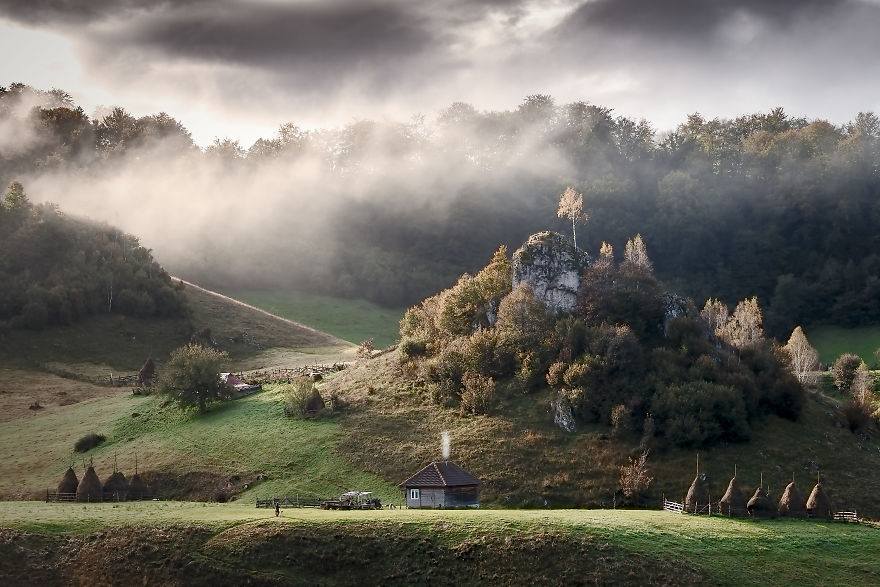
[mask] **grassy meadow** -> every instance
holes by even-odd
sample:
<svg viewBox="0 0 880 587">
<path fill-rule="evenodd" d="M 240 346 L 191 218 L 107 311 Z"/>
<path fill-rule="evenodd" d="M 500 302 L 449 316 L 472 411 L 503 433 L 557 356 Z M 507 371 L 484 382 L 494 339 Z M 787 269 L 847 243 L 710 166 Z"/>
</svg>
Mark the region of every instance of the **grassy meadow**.
<svg viewBox="0 0 880 587">
<path fill-rule="evenodd" d="M 811 344 L 819 351 L 820 361 L 825 364 L 832 364 L 841 354 L 848 353 L 858 354 L 870 366 L 875 366 L 877 362 L 874 353 L 880 346 L 880 326 L 866 326 L 855 328 L 846 328 L 834 326 L 820 326 L 806 333 Z"/>
<path fill-rule="evenodd" d="M 227 553 L 264 549 L 280 536 L 304 533 L 338 541 L 355 540 L 364 548 L 373 541 L 373 548 L 392 538 L 434 543 L 436 549 L 460 549 L 466 545 L 483 544 L 497 548 L 496 556 L 505 557 L 505 548 L 539 549 L 550 542 L 557 557 L 564 559 L 588 545 L 610 557 L 630 557 L 642 566 L 628 571 L 649 575 L 650 565 L 679 567 L 683 581 L 719 584 L 825 585 L 829 584 L 870 585 L 880 582 L 880 567 L 875 554 L 880 546 L 880 529 L 866 525 L 805 521 L 757 521 L 672 514 L 667 512 L 628 510 L 392 510 L 341 512 L 309 509 L 287 509 L 276 519 L 271 511 L 238 504 L 205 504 L 174 502 L 147 502 L 112 504 L 50 504 L 35 502 L 0 502 L 0 526 L 19 531 L 44 535 L 72 535 L 92 533 L 114 527 L 195 526 L 208 529 L 212 536 L 201 550 Z M 637 576 L 619 577 L 617 583 L 636 583 Z M 464 567 L 472 557 L 458 555 L 456 563 Z M 550 559 L 539 564 L 552 568 Z"/>
<path fill-rule="evenodd" d="M 372 337 L 376 348 L 384 348 L 395 343 L 399 337 L 399 322 L 406 308 L 393 309 L 385 308 L 364 300 L 353 300 L 315 295 L 292 291 L 231 290 L 223 292 L 234 298 L 277 315 L 293 320 L 331 334 L 349 342 L 357 344 Z"/>
<path fill-rule="evenodd" d="M 238 496 L 249 501 L 264 497 L 299 494 L 316 497 L 331 497 L 348 490 L 372 490 L 384 503 L 399 501 L 400 491 L 387 481 L 354 468 L 337 454 L 336 447 L 346 431 L 334 419 L 294 420 L 283 416 L 284 386 L 276 385 L 256 394 L 232 401 L 213 405 L 207 415 L 182 409 L 155 396 L 134 396 L 129 393 L 84 402 L 42 415 L 0 423 L 0 495 L 21 498 L 56 486 L 66 468 L 73 463 L 78 476 L 83 475 L 82 461 L 93 461 L 100 478 L 105 479 L 113 470 L 114 462 L 128 477 L 134 473 L 136 458 L 138 470 L 176 475 L 199 474 L 192 482 L 203 486 L 192 490 L 203 499 L 215 499 L 220 492 L 227 497 Z M 73 453 L 74 442 L 92 431 L 108 438 L 102 445 L 84 454 Z"/>
</svg>

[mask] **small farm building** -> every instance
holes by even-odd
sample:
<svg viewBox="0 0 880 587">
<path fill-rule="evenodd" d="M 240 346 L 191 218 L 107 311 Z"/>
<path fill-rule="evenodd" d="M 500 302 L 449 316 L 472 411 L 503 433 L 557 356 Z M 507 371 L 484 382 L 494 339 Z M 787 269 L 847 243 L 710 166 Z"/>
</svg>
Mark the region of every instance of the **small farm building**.
<svg viewBox="0 0 880 587">
<path fill-rule="evenodd" d="M 221 373 L 220 376 L 221 381 L 231 388 L 238 397 L 245 396 L 261 390 L 261 386 L 248 384 L 232 373 Z"/>
<path fill-rule="evenodd" d="M 406 502 L 408 508 L 436 508 L 479 507 L 478 487 L 482 482 L 450 460 L 432 463 L 399 484 L 406 490 Z"/>
</svg>

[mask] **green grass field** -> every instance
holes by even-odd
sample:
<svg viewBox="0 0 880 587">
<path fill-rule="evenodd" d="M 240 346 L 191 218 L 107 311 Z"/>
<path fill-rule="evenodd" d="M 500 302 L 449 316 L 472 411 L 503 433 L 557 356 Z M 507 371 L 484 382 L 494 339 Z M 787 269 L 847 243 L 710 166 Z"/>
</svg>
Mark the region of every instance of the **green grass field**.
<svg viewBox="0 0 880 587">
<path fill-rule="evenodd" d="M 259 544 L 260 538 L 281 532 L 294 533 L 304 531 L 332 534 L 337 541 L 348 535 L 374 535 L 429 538 L 453 549 L 460 544 L 476 541 L 504 544 L 512 539 L 522 544 L 545 542 L 550 536 L 561 557 L 571 541 L 604 544 L 618 556 L 637 555 L 649 560 L 671 561 L 683 567 L 693 569 L 711 584 L 827 585 L 832 584 L 873 585 L 880 581 L 880 563 L 875 556 L 880 546 L 880 529 L 865 525 L 804 521 L 756 521 L 672 514 L 667 512 L 627 510 L 495 510 L 461 511 L 389 510 L 358 512 L 341 512 L 306 509 L 286 509 L 277 520 L 271 511 L 235 504 L 202 504 L 175 502 L 149 502 L 110 504 L 50 504 L 35 502 L 1 502 L 0 507 L 0 526 L 40 534 L 81 534 L 119 526 L 197 526 L 209 528 L 216 536 L 208 543 L 229 551 L 243 548 L 230 545 L 244 539 Z M 621 583 L 635 583 L 633 576 Z"/>
<path fill-rule="evenodd" d="M 868 326 L 856 328 L 845 328 L 833 326 L 820 326 L 806 333 L 811 344 L 819 353 L 821 363 L 832 364 L 843 353 L 853 353 L 859 355 L 870 366 L 874 366 L 877 362 L 874 353 L 880 346 L 880 326 Z"/>
<path fill-rule="evenodd" d="M 202 499 L 212 499 L 215 491 L 224 491 L 232 495 L 240 494 L 251 503 L 257 498 L 300 494 L 318 497 L 331 497 L 348 490 L 372 490 L 384 503 L 398 501 L 400 493 L 395 486 L 375 476 L 356 469 L 338 456 L 336 447 L 345 432 L 333 419 L 295 420 L 283 416 L 283 391 L 279 385 L 253 395 L 213 406 L 206 415 L 181 410 L 174 404 L 163 404 L 163 398 L 136 396 L 123 392 L 113 397 L 87 401 L 38 416 L 0 423 L 0 495 L 13 496 L 23 489 L 37 491 L 55 487 L 67 467 L 73 462 L 79 477 L 83 473 L 82 460 L 92 459 L 102 481 L 112 473 L 114 461 L 127 477 L 133 474 L 137 457 L 139 471 L 169 472 L 180 475 L 196 472 L 204 474 Z M 91 431 L 108 437 L 104 444 L 83 455 L 73 452 L 74 442 Z M 229 479 L 234 487 L 224 488 Z"/>
<path fill-rule="evenodd" d="M 364 300 L 353 300 L 314 295 L 291 291 L 229 290 L 224 294 L 272 313 L 301 323 L 328 333 L 355 344 L 372 337 L 376 348 L 384 348 L 395 343 L 399 336 L 399 322 L 403 315 L 405 309 L 388 309 Z"/>
</svg>

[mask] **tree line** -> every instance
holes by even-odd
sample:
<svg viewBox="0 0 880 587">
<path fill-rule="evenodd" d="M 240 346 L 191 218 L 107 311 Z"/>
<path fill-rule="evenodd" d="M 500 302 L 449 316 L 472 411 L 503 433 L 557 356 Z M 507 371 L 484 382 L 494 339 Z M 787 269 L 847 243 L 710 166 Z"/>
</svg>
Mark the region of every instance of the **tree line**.
<svg viewBox="0 0 880 587">
<path fill-rule="evenodd" d="M 140 246 L 137 238 L 109 226 L 67 216 L 53 204 L 31 204 L 21 183 L 13 182 L 8 188 L 0 206 L 0 299 L 0 329 L 7 327 L 40 330 L 48 326 L 73 323 L 87 316 L 103 313 L 114 313 L 137 317 L 177 317 L 187 315 L 188 309 L 180 287 L 173 284 L 169 275 L 153 259 L 150 251 Z"/>
<path fill-rule="evenodd" d="M 499 242 L 514 247 L 528 235 L 547 226 L 564 229 L 567 218 L 554 216 L 558 194 L 568 185 L 583 195 L 583 209 L 591 221 L 578 231 L 578 239 L 593 256 L 605 240 L 620 252 L 630 236 L 639 232 L 651 248 L 656 275 L 673 288 L 700 301 L 714 296 L 728 302 L 758 296 L 769 333 L 782 338 L 797 324 L 832 323 L 849 326 L 880 322 L 880 257 L 873 250 L 880 237 L 880 120 L 874 113 L 860 113 L 843 125 L 788 115 L 782 108 L 725 119 L 691 115 L 670 132 L 658 133 L 648 121 L 614 115 L 613 109 L 584 102 L 558 104 L 549 95 L 529 95 L 516 109 L 483 112 L 466 103 L 453 103 L 430 120 L 419 116 L 405 122 L 360 120 L 340 128 L 307 130 L 288 122 L 272 137 L 259 139 L 247 148 L 230 139 L 219 139 L 199 150 L 184 126 L 167 114 L 136 117 L 117 107 L 99 119 L 90 119 L 63 90 L 44 92 L 16 83 L 0 90 L 0 120 L 24 125 L 32 139 L 20 148 L 2 150 L 0 176 L 5 179 L 69 168 L 109 171 L 135 157 L 189 157 L 193 162 L 220 161 L 235 172 L 252 177 L 309 162 L 319 171 L 315 199 L 331 194 L 324 231 L 334 245 L 308 268 L 291 265 L 283 280 L 241 269 L 231 276 L 220 259 L 193 269 L 200 278 L 226 283 L 238 279 L 269 287 L 294 286 L 316 292 L 365 297 L 387 305 L 408 305 L 452 283 L 464 271 L 475 271 Z M 299 255 L 308 244 L 294 235 L 273 235 L 279 257 Z"/>
</svg>

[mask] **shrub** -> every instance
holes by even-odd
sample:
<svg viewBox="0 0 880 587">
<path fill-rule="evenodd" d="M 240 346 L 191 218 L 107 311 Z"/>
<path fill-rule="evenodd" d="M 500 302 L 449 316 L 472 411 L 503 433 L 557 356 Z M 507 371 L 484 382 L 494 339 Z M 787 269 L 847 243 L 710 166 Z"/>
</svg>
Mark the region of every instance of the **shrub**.
<svg viewBox="0 0 880 587">
<path fill-rule="evenodd" d="M 467 372 L 463 375 L 462 380 L 463 388 L 461 392 L 460 409 L 462 414 L 488 414 L 491 400 L 494 395 L 495 387 L 495 382 L 491 377 L 487 377 L 480 374 Z"/>
<path fill-rule="evenodd" d="M 564 361 L 556 361 L 549 366 L 546 378 L 548 385 L 554 388 L 557 388 L 561 386 L 563 382 L 563 376 L 569 366 Z"/>
<path fill-rule="evenodd" d="M 749 435 L 746 409 L 740 393 L 732 387 L 701 381 L 696 381 L 677 385 L 668 386 L 658 390 L 653 399 L 652 412 L 657 419 L 659 427 L 669 442 L 681 446 L 699 446 L 719 440 L 737 441 L 747 439 Z"/>
<path fill-rule="evenodd" d="M 631 429 L 631 411 L 625 404 L 618 404 L 611 409 L 610 418 L 614 434 L 617 436 L 621 435 Z"/>
<path fill-rule="evenodd" d="M 643 450 L 638 459 L 628 458 L 628 464 L 620 466 L 620 476 L 619 481 L 621 490 L 627 499 L 632 499 L 645 492 L 653 481 L 653 477 L 648 474 L 646 462 L 649 452 L 648 450 Z"/>
<path fill-rule="evenodd" d="M 76 452 L 84 453 L 102 444 L 107 438 L 103 435 L 94 433 L 90 433 L 82 437 L 76 442 L 74 447 Z"/>
<path fill-rule="evenodd" d="M 847 421 L 849 429 L 854 432 L 857 430 L 866 428 L 872 422 L 873 404 L 873 393 L 866 389 L 855 394 L 854 397 L 843 405 L 841 410 Z"/>
<path fill-rule="evenodd" d="M 285 400 L 284 412 L 285 416 L 298 419 L 305 418 L 308 412 L 308 404 L 311 397 L 314 386 L 308 379 L 303 378 L 286 385 L 283 389 Z"/>
<path fill-rule="evenodd" d="M 363 358 L 367 359 L 371 358 L 374 351 L 374 338 L 370 338 L 365 340 L 360 343 L 356 352 L 356 356 L 359 358 Z"/>
<path fill-rule="evenodd" d="M 401 340 L 400 345 L 400 350 L 403 355 L 409 358 L 411 358 L 424 355 L 426 351 L 426 344 L 423 342 L 414 338 L 407 337 Z"/>
<path fill-rule="evenodd" d="M 835 386 L 842 392 L 849 391 L 856 376 L 856 373 L 862 361 L 859 356 L 851 353 L 844 353 L 837 358 L 832 366 L 832 370 Z"/>
</svg>

